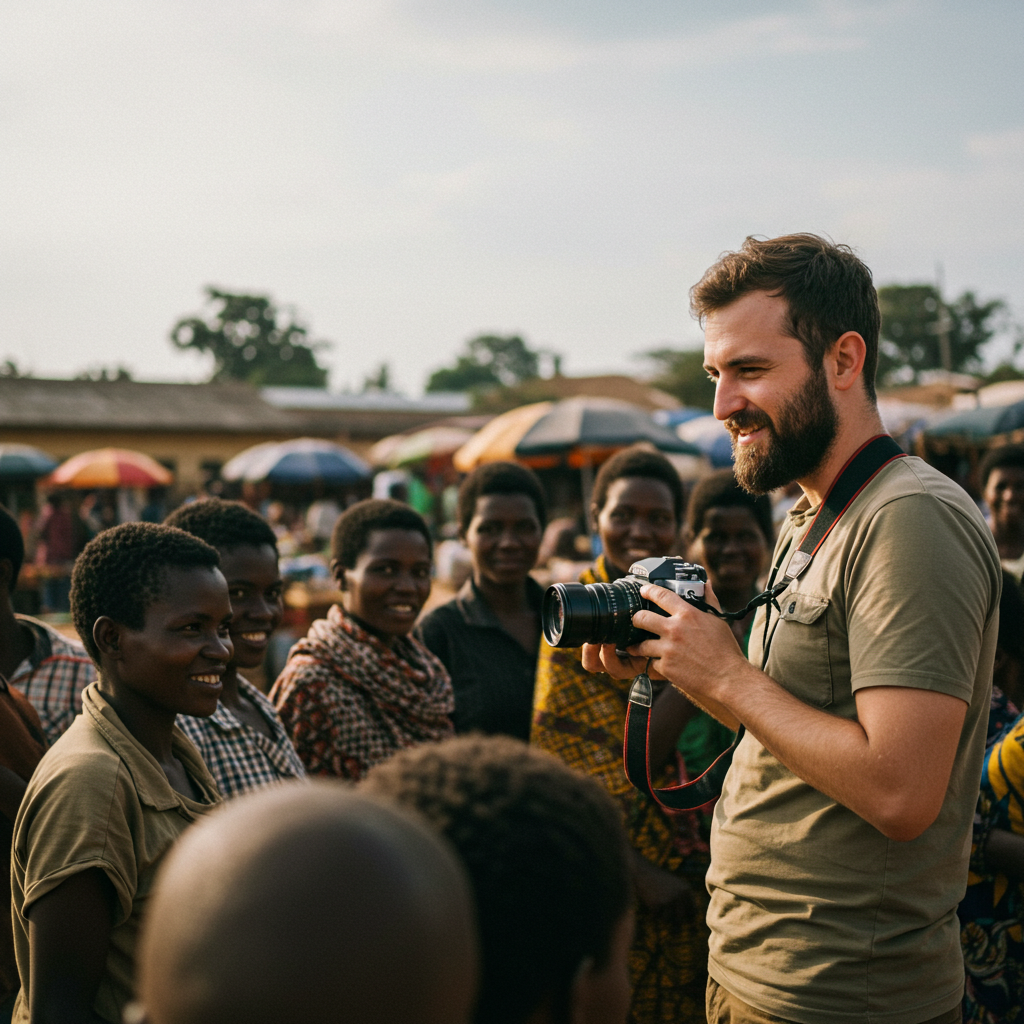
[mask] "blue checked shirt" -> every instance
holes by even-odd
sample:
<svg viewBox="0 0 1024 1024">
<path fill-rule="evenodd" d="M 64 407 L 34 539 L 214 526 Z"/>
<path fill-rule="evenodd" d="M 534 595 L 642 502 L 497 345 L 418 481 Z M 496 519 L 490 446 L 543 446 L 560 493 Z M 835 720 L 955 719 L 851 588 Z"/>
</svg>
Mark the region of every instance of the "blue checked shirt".
<svg viewBox="0 0 1024 1024">
<path fill-rule="evenodd" d="M 227 799 L 261 787 L 293 779 L 305 778 L 306 772 L 272 704 L 255 686 L 239 676 L 239 691 L 262 713 L 273 734 L 272 739 L 239 721 L 223 703 L 219 702 L 215 713 L 207 719 L 178 715 L 176 723 L 195 745 L 214 778 L 221 793 Z"/>
</svg>

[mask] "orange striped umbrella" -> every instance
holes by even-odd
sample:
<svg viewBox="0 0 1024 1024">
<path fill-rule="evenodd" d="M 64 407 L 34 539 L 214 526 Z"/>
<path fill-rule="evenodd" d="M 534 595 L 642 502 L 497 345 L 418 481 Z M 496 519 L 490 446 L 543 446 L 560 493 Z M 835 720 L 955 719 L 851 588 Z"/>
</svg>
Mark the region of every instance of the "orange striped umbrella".
<svg viewBox="0 0 1024 1024">
<path fill-rule="evenodd" d="M 455 452 L 453 459 L 454 465 L 458 471 L 466 473 L 485 463 L 496 461 L 516 461 L 515 450 L 517 444 L 536 422 L 552 408 L 553 402 L 545 401 L 515 408 L 498 416 L 483 427 Z"/>
<path fill-rule="evenodd" d="M 149 456 L 137 451 L 113 448 L 105 448 L 80 453 L 61 464 L 42 484 L 48 487 L 66 487 L 80 489 L 163 486 L 171 484 L 174 478 L 172 473 Z"/>
</svg>

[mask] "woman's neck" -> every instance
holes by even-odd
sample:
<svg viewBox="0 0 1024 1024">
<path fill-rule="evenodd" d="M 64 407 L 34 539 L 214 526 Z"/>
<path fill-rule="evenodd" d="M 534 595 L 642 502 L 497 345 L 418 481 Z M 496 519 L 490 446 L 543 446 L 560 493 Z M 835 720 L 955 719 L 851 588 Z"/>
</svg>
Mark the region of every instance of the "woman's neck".
<svg viewBox="0 0 1024 1024">
<path fill-rule="evenodd" d="M 238 672 L 238 665 L 231 663 L 227 666 L 222 679 L 222 692 L 220 698 L 221 703 L 230 708 L 237 709 L 241 702 Z"/>
<path fill-rule="evenodd" d="M 514 614 L 531 610 L 528 594 L 527 583 L 525 577 L 510 584 L 498 584 L 479 575 L 474 572 L 473 581 L 475 586 L 491 609 L 498 615 L 507 614 Z"/>
<path fill-rule="evenodd" d="M 173 758 L 172 749 L 173 729 L 176 715 L 152 704 L 116 682 L 101 672 L 98 688 L 105 698 L 111 705 L 128 732 L 163 766 L 170 764 Z"/>
</svg>

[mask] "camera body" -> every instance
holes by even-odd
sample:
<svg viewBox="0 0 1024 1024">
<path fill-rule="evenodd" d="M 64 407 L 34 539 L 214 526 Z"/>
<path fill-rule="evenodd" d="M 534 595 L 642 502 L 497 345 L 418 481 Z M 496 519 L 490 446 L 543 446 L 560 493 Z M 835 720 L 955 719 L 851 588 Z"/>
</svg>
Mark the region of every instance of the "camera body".
<svg viewBox="0 0 1024 1024">
<path fill-rule="evenodd" d="M 639 610 L 652 610 L 662 615 L 666 614 L 659 606 L 640 597 L 640 588 L 648 583 L 663 587 L 682 596 L 703 597 L 707 576 L 705 568 L 678 557 L 665 556 L 644 559 L 632 564 L 628 575 L 612 583 L 576 584 L 553 584 L 544 595 L 541 617 L 545 639 L 553 647 L 577 647 L 584 643 L 614 643 L 620 651 L 655 635 L 632 626 L 632 617 Z"/>
</svg>

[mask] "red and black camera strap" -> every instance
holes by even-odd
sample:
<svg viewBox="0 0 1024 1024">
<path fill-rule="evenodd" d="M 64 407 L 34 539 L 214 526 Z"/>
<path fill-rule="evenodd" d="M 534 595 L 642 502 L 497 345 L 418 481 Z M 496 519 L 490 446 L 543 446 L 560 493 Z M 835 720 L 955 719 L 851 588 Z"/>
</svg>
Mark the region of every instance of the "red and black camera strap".
<svg viewBox="0 0 1024 1024">
<path fill-rule="evenodd" d="M 884 466 L 906 454 L 889 435 L 878 435 L 868 441 L 854 453 L 837 475 L 799 546 L 791 557 L 781 581 L 774 582 L 778 567 L 773 571 L 769 588 L 750 602 L 741 612 L 723 613 L 707 605 L 701 598 L 689 597 L 683 598 L 702 610 L 709 611 L 726 620 L 738 619 L 763 604 L 769 605 L 767 617 L 771 616 L 770 605 L 778 608 L 777 599 L 807 567 L 836 524 L 866 486 Z M 624 764 L 626 775 L 631 784 L 667 810 L 696 810 L 720 796 L 723 781 L 744 731 L 741 725 L 731 746 L 721 753 L 703 774 L 691 782 L 664 788 L 655 788 L 651 780 L 649 759 L 649 725 L 654 693 L 649 676 L 644 671 L 633 680 L 628 699 L 624 747 Z M 766 641 L 761 669 L 766 666 L 770 644 L 766 622 Z"/>
</svg>

